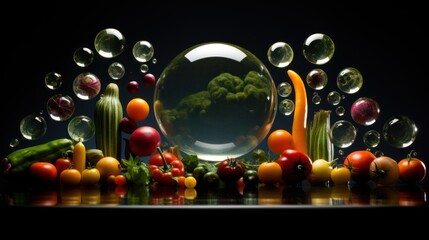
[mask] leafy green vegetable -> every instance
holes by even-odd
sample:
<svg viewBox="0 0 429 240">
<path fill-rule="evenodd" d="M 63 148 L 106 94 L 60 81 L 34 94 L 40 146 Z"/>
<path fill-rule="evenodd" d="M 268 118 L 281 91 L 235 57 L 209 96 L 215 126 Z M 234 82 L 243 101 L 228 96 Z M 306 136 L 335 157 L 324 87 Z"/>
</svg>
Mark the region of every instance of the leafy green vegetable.
<svg viewBox="0 0 429 240">
<path fill-rule="evenodd" d="M 188 155 L 184 157 L 181 160 L 184 165 L 185 171 L 188 173 L 192 173 L 194 169 L 198 166 L 199 160 L 197 156 L 198 155 Z"/>
<path fill-rule="evenodd" d="M 308 155 L 313 161 L 319 159 L 323 159 L 331 163 L 333 160 L 333 155 L 334 147 L 328 135 L 330 130 L 330 115 L 331 111 L 322 109 L 315 113 L 314 116 L 313 121 L 311 121 L 307 130 L 307 141 Z"/>
<path fill-rule="evenodd" d="M 128 183 L 136 185 L 148 185 L 149 183 L 149 172 L 148 167 L 137 155 L 136 157 L 130 156 L 129 160 L 122 159 L 122 161 L 126 168 L 125 176 L 127 180 Z"/>
</svg>

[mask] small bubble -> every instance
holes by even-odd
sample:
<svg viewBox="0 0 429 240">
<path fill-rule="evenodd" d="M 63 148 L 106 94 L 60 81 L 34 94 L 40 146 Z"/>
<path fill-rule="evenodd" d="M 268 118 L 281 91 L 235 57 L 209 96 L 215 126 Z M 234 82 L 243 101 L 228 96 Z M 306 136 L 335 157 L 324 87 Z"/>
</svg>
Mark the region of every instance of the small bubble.
<svg viewBox="0 0 429 240">
<path fill-rule="evenodd" d="M 403 115 L 400 115 L 389 118 L 385 123 L 383 127 L 383 136 L 386 141 L 392 146 L 398 148 L 405 148 L 411 145 L 414 141 L 416 137 L 418 131 L 417 127 L 413 121 L 408 117 Z"/>
<path fill-rule="evenodd" d="M 352 94 L 358 92 L 362 86 L 363 84 L 363 78 L 359 70 L 356 69 L 352 67 L 348 67 L 342 70 L 341 70 L 337 77 L 337 85 L 339 89 L 343 92 L 348 94 Z"/>
<path fill-rule="evenodd" d="M 146 62 L 150 60 L 153 57 L 154 53 L 154 49 L 151 43 L 147 41 L 139 41 L 138 43 L 137 41 L 133 47 L 133 48 L 132 52 L 135 59 L 139 62 Z"/>
<path fill-rule="evenodd" d="M 374 154 L 377 158 L 378 157 L 384 156 L 384 153 L 382 151 L 378 150 L 377 151 L 376 150 Z"/>
<path fill-rule="evenodd" d="M 28 115 L 22 119 L 20 123 L 20 131 L 23 137 L 29 140 L 35 140 L 40 138 L 45 135 L 47 129 L 47 125 L 45 120 L 42 116 L 36 115 Z"/>
<path fill-rule="evenodd" d="M 121 32 L 115 29 L 111 28 L 107 28 L 99 32 L 96 36 L 94 43 L 96 51 L 103 57 L 106 58 L 112 58 L 117 56 L 121 54 L 123 51 L 125 47 L 125 39 Z"/>
<path fill-rule="evenodd" d="M 81 48 L 76 49 L 73 55 L 73 59 L 77 66 L 82 67 L 86 67 L 92 64 L 94 57 L 94 55 L 91 49 L 85 47 L 81 47 Z"/>
<path fill-rule="evenodd" d="M 88 140 L 94 136 L 95 132 L 95 125 L 92 119 L 86 116 L 82 115 L 74 117 L 69 123 L 68 126 L 68 132 L 70 136 L 73 140 L 77 142 L 81 141 L 84 142 Z"/>
<path fill-rule="evenodd" d="M 306 77 L 306 81 L 308 86 L 316 90 L 321 90 L 326 86 L 328 81 L 328 77 L 326 73 L 321 69 L 314 69 L 308 73 Z"/>
<path fill-rule="evenodd" d="M 313 94 L 312 101 L 313 103 L 317 105 L 321 103 L 321 98 L 315 91 L 315 94 Z"/>
<path fill-rule="evenodd" d="M 14 138 L 10 140 L 9 145 L 9 146 L 13 148 L 18 146 L 19 144 L 19 140 L 15 138 Z"/>
<path fill-rule="evenodd" d="M 334 42 L 332 40 L 328 35 L 320 33 L 316 33 L 309 36 L 305 41 L 303 45 L 303 53 L 306 60 L 313 64 L 322 65 L 328 62 L 332 58 L 334 54 L 335 48 Z"/>
<path fill-rule="evenodd" d="M 292 100 L 288 99 L 285 99 L 281 101 L 279 105 L 279 109 L 280 113 L 281 113 L 287 116 L 292 114 L 294 110 L 294 102 Z"/>
<path fill-rule="evenodd" d="M 351 115 L 354 121 L 359 124 L 364 126 L 368 126 L 373 124 L 378 118 L 379 117 L 380 109 L 378 103 L 374 100 L 370 98 L 362 97 L 361 97 L 354 102 L 351 107 Z"/>
<path fill-rule="evenodd" d="M 279 84 L 277 88 L 278 95 L 282 97 L 287 97 L 291 94 L 292 90 L 292 85 L 287 82 L 283 82 Z"/>
<path fill-rule="evenodd" d="M 336 122 L 331 126 L 331 128 L 329 134 L 329 136 L 333 144 L 338 147 L 342 148 L 346 148 L 352 145 L 356 137 L 357 133 L 357 131 L 353 124 L 345 120 L 341 120 Z"/>
<path fill-rule="evenodd" d="M 143 73 L 147 73 L 149 69 L 149 68 L 147 64 L 142 64 L 140 67 L 140 71 Z"/>
<path fill-rule="evenodd" d="M 88 100 L 93 98 L 98 95 L 101 89 L 101 84 L 99 78 L 95 75 L 91 73 L 87 72 L 86 73 L 82 73 L 77 76 L 74 80 L 73 85 L 73 90 L 77 97 L 83 100 Z"/>
<path fill-rule="evenodd" d="M 124 75 L 125 73 L 125 69 L 124 67 L 121 63 L 115 62 L 111 64 L 108 69 L 108 73 L 111 78 L 115 80 L 121 79 Z"/>
<path fill-rule="evenodd" d="M 49 89 L 54 90 L 59 88 L 62 84 L 62 77 L 59 73 L 53 72 L 48 72 L 50 73 L 46 74 L 45 79 L 44 77 L 45 84 Z"/>
<path fill-rule="evenodd" d="M 338 150 L 339 155 L 344 155 L 344 151 L 341 149 Z"/>
<path fill-rule="evenodd" d="M 332 91 L 328 94 L 327 99 L 328 103 L 330 103 L 332 105 L 338 105 L 341 101 L 341 95 L 336 91 Z"/>
<path fill-rule="evenodd" d="M 374 130 L 369 130 L 364 134 L 363 141 L 368 147 L 372 148 L 377 147 L 380 141 L 380 133 L 378 131 Z"/>
<path fill-rule="evenodd" d="M 338 116 L 343 116 L 345 113 L 345 108 L 342 106 L 337 106 L 336 110 L 335 111 Z"/>
<path fill-rule="evenodd" d="M 272 65 L 279 68 L 283 68 L 286 67 L 292 62 L 294 55 L 293 49 L 290 46 L 290 45 L 284 42 L 277 42 L 273 44 L 272 44 L 268 50 L 267 55 L 268 59 Z"/>
<path fill-rule="evenodd" d="M 58 94 L 53 96 L 47 101 L 47 111 L 49 115 L 53 120 L 58 121 L 63 121 L 68 119 L 74 113 L 75 109 L 75 107 L 73 99 L 67 95 Z"/>
<path fill-rule="evenodd" d="M 153 58 L 152 61 L 153 64 L 156 64 L 157 63 L 157 59 L 155 58 Z"/>
</svg>

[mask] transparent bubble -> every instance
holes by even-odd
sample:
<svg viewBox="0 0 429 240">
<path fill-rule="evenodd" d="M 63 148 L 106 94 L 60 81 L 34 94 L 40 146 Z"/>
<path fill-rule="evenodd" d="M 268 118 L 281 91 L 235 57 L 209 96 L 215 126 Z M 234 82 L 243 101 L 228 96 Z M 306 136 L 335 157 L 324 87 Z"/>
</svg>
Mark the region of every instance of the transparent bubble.
<svg viewBox="0 0 429 240">
<path fill-rule="evenodd" d="M 287 116 L 292 114 L 294 110 L 294 102 L 292 100 L 288 99 L 283 99 L 279 104 L 279 112 Z"/>
<path fill-rule="evenodd" d="M 19 144 L 19 140 L 15 138 L 14 138 L 10 140 L 9 145 L 9 146 L 13 148 L 18 146 Z"/>
<path fill-rule="evenodd" d="M 353 124 L 345 120 L 341 120 L 336 122 L 331 126 L 331 128 L 329 134 L 329 136 L 333 144 L 338 147 L 342 148 L 346 148 L 352 145 L 356 137 L 357 133 L 357 131 Z"/>
<path fill-rule="evenodd" d="M 338 116 L 343 116 L 345 113 L 345 108 L 342 106 L 337 106 L 336 110 L 335 111 Z"/>
<path fill-rule="evenodd" d="M 153 64 L 156 64 L 158 60 L 155 58 L 153 58 L 152 61 Z"/>
<path fill-rule="evenodd" d="M 284 42 L 276 42 L 270 46 L 267 53 L 268 59 L 272 65 L 276 67 L 283 68 L 287 66 L 292 62 L 294 55 L 293 49 L 290 46 L 290 45 Z"/>
<path fill-rule="evenodd" d="M 49 73 L 45 75 L 44 82 L 45 80 L 45 85 L 50 89 L 54 90 L 59 88 L 62 84 L 62 77 L 59 73 L 53 72 L 49 72 Z"/>
<path fill-rule="evenodd" d="M 123 77 L 125 73 L 125 69 L 123 65 L 121 63 L 115 62 L 111 64 L 108 69 L 108 73 L 111 78 L 115 80 L 117 80 Z"/>
<path fill-rule="evenodd" d="M 283 82 L 279 84 L 277 88 L 278 95 L 282 97 L 288 97 L 292 92 L 292 87 L 290 83 L 286 82 Z"/>
<path fill-rule="evenodd" d="M 240 157 L 252 151 L 266 136 L 269 132 L 277 111 L 277 95 L 276 86 L 266 66 L 252 53 L 238 46 L 229 43 L 211 42 L 197 45 L 187 49 L 175 57 L 162 72 L 155 87 L 154 100 L 154 112 L 159 127 L 171 145 L 180 145 L 182 151 L 188 154 L 195 154 L 203 160 L 218 161 L 231 157 Z M 228 86 L 227 81 L 233 84 Z"/>
<path fill-rule="evenodd" d="M 336 91 L 332 91 L 328 94 L 327 99 L 328 103 L 330 103 L 332 105 L 338 105 L 341 101 L 342 98 L 341 97 L 340 93 L 339 93 Z"/>
<path fill-rule="evenodd" d="M 306 77 L 306 81 L 308 86 L 316 90 L 320 90 L 324 88 L 327 84 L 328 80 L 328 77 L 326 73 L 321 69 L 314 69 L 308 73 Z"/>
<path fill-rule="evenodd" d="M 305 41 L 303 45 L 303 52 L 304 56 L 310 63 L 320 65 L 327 63 L 334 55 L 335 47 L 334 43 L 328 35 L 320 33 L 316 33 L 309 36 Z"/>
<path fill-rule="evenodd" d="M 382 151 L 378 150 L 377 151 L 376 150 L 374 154 L 377 158 L 378 157 L 384 156 L 384 153 Z"/>
<path fill-rule="evenodd" d="M 90 117 L 82 115 L 78 116 L 76 116 L 70 120 L 69 124 L 68 125 L 68 133 L 73 140 L 77 142 L 81 141 L 84 142 L 88 140 L 94 136 L 95 132 L 95 125 L 93 121 Z"/>
<path fill-rule="evenodd" d="M 101 87 L 101 85 L 100 81 L 97 76 L 91 73 L 87 72 L 79 74 L 74 80 L 73 85 L 73 90 L 77 97 L 83 100 L 86 100 L 91 99 L 98 95 L 100 91 Z"/>
<path fill-rule="evenodd" d="M 77 66 L 82 67 L 86 67 L 92 64 L 94 58 L 94 54 L 92 50 L 88 48 L 84 47 L 82 47 L 77 49 L 76 49 L 73 55 L 73 59 Z"/>
<path fill-rule="evenodd" d="M 337 77 L 337 85 L 340 90 L 345 93 L 350 94 L 357 93 L 355 92 L 359 91 L 363 84 L 363 78 L 359 70 L 356 69 L 352 67 L 348 67 L 342 70 L 341 70 Z"/>
<path fill-rule="evenodd" d="M 366 145 L 367 146 L 371 148 L 377 147 L 380 141 L 380 134 L 378 131 L 374 130 L 370 130 L 366 132 L 363 137 L 363 141 Z"/>
<path fill-rule="evenodd" d="M 312 97 L 312 102 L 317 105 L 321 103 L 321 97 L 317 94 L 319 93 L 315 92 L 314 93 Z"/>
<path fill-rule="evenodd" d="M 123 51 L 125 47 L 125 39 L 121 32 L 115 29 L 111 28 L 107 28 L 99 32 L 96 36 L 94 43 L 96 51 L 103 57 L 106 58 L 112 58 L 117 56 L 121 54 Z"/>
<path fill-rule="evenodd" d="M 69 119 L 72 114 L 74 113 L 75 109 L 75 105 L 73 99 L 67 95 L 59 94 L 52 96 L 47 102 L 47 111 L 51 118 L 56 121 L 63 121 Z"/>
<path fill-rule="evenodd" d="M 370 98 L 365 97 L 361 97 L 354 102 L 351 107 L 351 115 L 354 121 L 359 124 L 362 125 L 366 126 L 371 125 L 376 122 L 379 116 L 380 110 L 378 103 L 374 100 Z"/>
<path fill-rule="evenodd" d="M 42 116 L 36 115 L 31 115 L 28 115 L 21 120 L 20 125 L 20 131 L 23 137 L 29 140 L 35 140 L 40 138 L 45 135 L 47 128 L 47 124 L 45 120 Z"/>
<path fill-rule="evenodd" d="M 151 43 L 147 41 L 139 41 L 138 43 L 137 41 L 133 47 L 132 52 L 135 59 L 139 62 L 146 62 L 150 60 L 153 57 L 154 53 L 154 49 Z"/>
<path fill-rule="evenodd" d="M 149 69 L 149 68 L 147 64 L 142 64 L 140 67 L 140 71 L 143 73 L 147 73 Z"/>
<path fill-rule="evenodd" d="M 408 117 L 403 115 L 400 115 L 389 118 L 385 123 L 383 127 L 383 136 L 386 141 L 392 146 L 398 148 L 405 148 L 411 145 L 414 141 L 416 137 L 418 131 L 417 127 L 413 121 Z"/>
<path fill-rule="evenodd" d="M 344 155 L 344 151 L 341 149 L 338 150 L 339 155 Z"/>
</svg>

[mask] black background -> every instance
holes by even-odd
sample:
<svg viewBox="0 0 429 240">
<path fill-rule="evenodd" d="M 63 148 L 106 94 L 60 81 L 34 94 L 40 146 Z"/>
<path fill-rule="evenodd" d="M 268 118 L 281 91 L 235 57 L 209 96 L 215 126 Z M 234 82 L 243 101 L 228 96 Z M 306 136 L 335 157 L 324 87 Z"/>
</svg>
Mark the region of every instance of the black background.
<svg viewBox="0 0 429 240">
<path fill-rule="evenodd" d="M 313 68 L 320 67 L 328 73 L 329 79 L 327 87 L 319 93 L 324 103 L 330 90 L 337 90 L 335 79 L 341 69 L 351 66 L 360 70 L 364 78 L 363 87 L 358 93 L 346 96 L 341 105 L 348 109 L 357 97 L 370 97 L 378 101 L 381 108 L 381 115 L 375 124 L 369 127 L 360 127 L 355 143 L 349 148 L 345 149 L 346 153 L 366 147 L 362 142 L 364 131 L 371 129 L 381 131 L 384 122 L 393 115 L 404 114 L 414 120 L 419 129 L 415 143 L 407 149 L 396 149 L 390 146 L 382 139 L 380 146 L 375 148 L 398 160 L 403 157 L 412 149 L 416 150 L 421 158 L 427 163 L 425 110 L 426 98 L 425 82 L 428 77 L 424 62 L 427 55 L 427 41 L 422 35 L 423 30 L 422 15 L 418 12 L 419 6 L 404 6 L 394 3 L 382 8 L 355 4 L 317 5 L 284 3 L 280 5 L 266 1 L 255 3 L 246 2 L 228 3 L 206 1 L 199 3 L 178 3 L 142 2 L 130 4 L 117 1 L 113 6 L 103 2 L 93 3 L 98 7 L 90 7 L 85 4 L 60 4 L 52 6 L 18 6 L 5 9 L 12 17 L 0 16 L 2 28 L 1 39 L 2 52 L 1 77 L 0 154 L 4 156 L 14 150 L 8 146 L 11 139 L 16 138 L 20 140 L 20 147 L 38 144 L 61 137 L 68 137 L 67 128 L 68 121 L 58 122 L 51 120 L 47 114 L 45 105 L 48 98 L 57 93 L 67 93 L 75 100 L 76 108 L 74 116 L 82 114 L 93 117 L 93 109 L 97 98 L 87 101 L 79 100 L 72 91 L 72 83 L 75 76 L 84 71 L 93 72 L 102 80 L 102 90 L 108 82 L 112 82 L 107 73 L 107 66 L 116 60 L 126 67 L 126 74 L 122 79 L 115 81 L 121 88 L 121 100 L 123 105 L 134 97 L 142 97 L 152 103 L 153 89 L 141 89 L 135 96 L 126 91 L 127 82 L 133 79 L 141 81 L 142 75 L 139 71 L 139 63 L 132 57 L 131 48 L 138 40 L 146 40 L 154 44 L 156 64 L 148 63 L 151 73 L 158 77 L 171 60 L 182 51 L 196 44 L 213 41 L 230 42 L 251 51 L 267 66 L 276 83 L 290 81 L 286 75 L 286 69 L 293 69 L 303 77 Z M 122 32 L 126 39 L 126 49 L 118 58 L 106 59 L 96 54 L 93 64 L 85 68 L 76 67 L 71 56 L 77 47 L 89 47 L 95 52 L 93 41 L 97 33 L 104 28 L 115 28 Z M 333 39 L 336 49 L 333 59 L 325 65 L 315 66 L 306 61 L 302 54 L 302 43 L 312 33 L 325 33 Z M 33 141 L 24 140 L 19 131 L 19 121 L 28 114 L 36 114 L 42 110 L 48 125 L 48 131 L 43 138 Z M 269 46 L 278 41 L 288 42 L 294 50 L 295 57 L 291 65 L 284 69 L 276 68 L 269 63 L 266 56 Z M 63 75 L 63 85 L 57 91 L 49 90 L 44 84 L 44 76 L 52 70 Z M 273 128 L 291 129 L 292 116 L 283 116 L 278 113 Z M 309 120 L 318 108 L 334 109 L 328 103 L 316 106 L 309 102 Z M 158 128 L 152 111 L 150 117 L 138 125 L 148 125 Z M 87 148 L 95 147 L 94 138 L 86 142 Z M 348 110 L 342 119 L 352 121 Z M 332 113 L 331 123 L 341 118 Z M 310 98 L 313 91 L 307 87 Z M 267 148 L 264 141 L 259 147 Z"/>
</svg>

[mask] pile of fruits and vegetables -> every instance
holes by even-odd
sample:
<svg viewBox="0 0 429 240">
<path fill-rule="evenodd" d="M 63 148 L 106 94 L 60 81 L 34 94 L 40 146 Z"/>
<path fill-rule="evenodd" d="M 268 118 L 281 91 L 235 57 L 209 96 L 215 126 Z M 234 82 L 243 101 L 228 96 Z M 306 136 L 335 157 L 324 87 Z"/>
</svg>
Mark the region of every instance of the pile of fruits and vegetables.
<svg viewBox="0 0 429 240">
<path fill-rule="evenodd" d="M 153 126 L 141 125 L 137 123 L 144 120 L 151 114 L 151 108 L 144 98 L 134 98 L 124 105 L 119 98 L 119 86 L 113 82 L 109 83 L 94 108 L 95 148 L 86 148 L 84 139 L 59 138 L 37 145 L 15 149 L 1 160 L 1 177 L 11 181 L 27 180 L 30 185 L 52 186 L 62 188 L 73 186 L 107 186 L 130 187 L 154 190 L 168 187 L 167 191 L 185 191 L 185 198 L 194 199 L 198 188 L 221 188 L 225 186 L 245 186 L 249 188 L 258 188 L 258 186 L 281 185 L 296 187 L 306 182 L 311 186 L 347 186 L 351 184 L 365 184 L 372 183 L 377 186 L 390 186 L 398 183 L 417 184 L 426 178 L 426 167 L 424 162 L 416 157 L 412 151 L 401 159 L 395 159 L 387 155 L 378 155 L 366 149 L 360 149 L 350 152 L 340 161 L 334 157 L 334 146 L 338 146 L 332 136 L 329 110 L 320 110 L 314 113 L 311 119 L 307 119 L 308 107 L 306 86 L 300 75 L 291 69 L 286 72 L 295 92 L 293 122 L 290 133 L 287 129 L 271 129 L 266 140 L 268 151 L 256 147 L 247 157 L 232 157 L 216 162 L 199 159 L 198 155 L 182 154 L 178 145 L 170 146 L 162 140 L 160 132 Z M 355 113 L 355 121 L 364 125 L 370 111 Z M 150 88 L 155 85 L 156 79 L 152 74 L 145 74 L 144 86 Z M 87 88 L 97 92 L 85 91 L 90 96 L 98 94 L 100 86 L 91 82 L 80 89 Z M 136 92 L 139 86 L 137 82 L 131 80 L 127 88 L 130 93 Z M 125 153 L 121 153 L 124 144 Z M 130 137 L 123 138 L 123 133 Z M 205 101 L 200 101 L 202 107 Z"/>
</svg>

